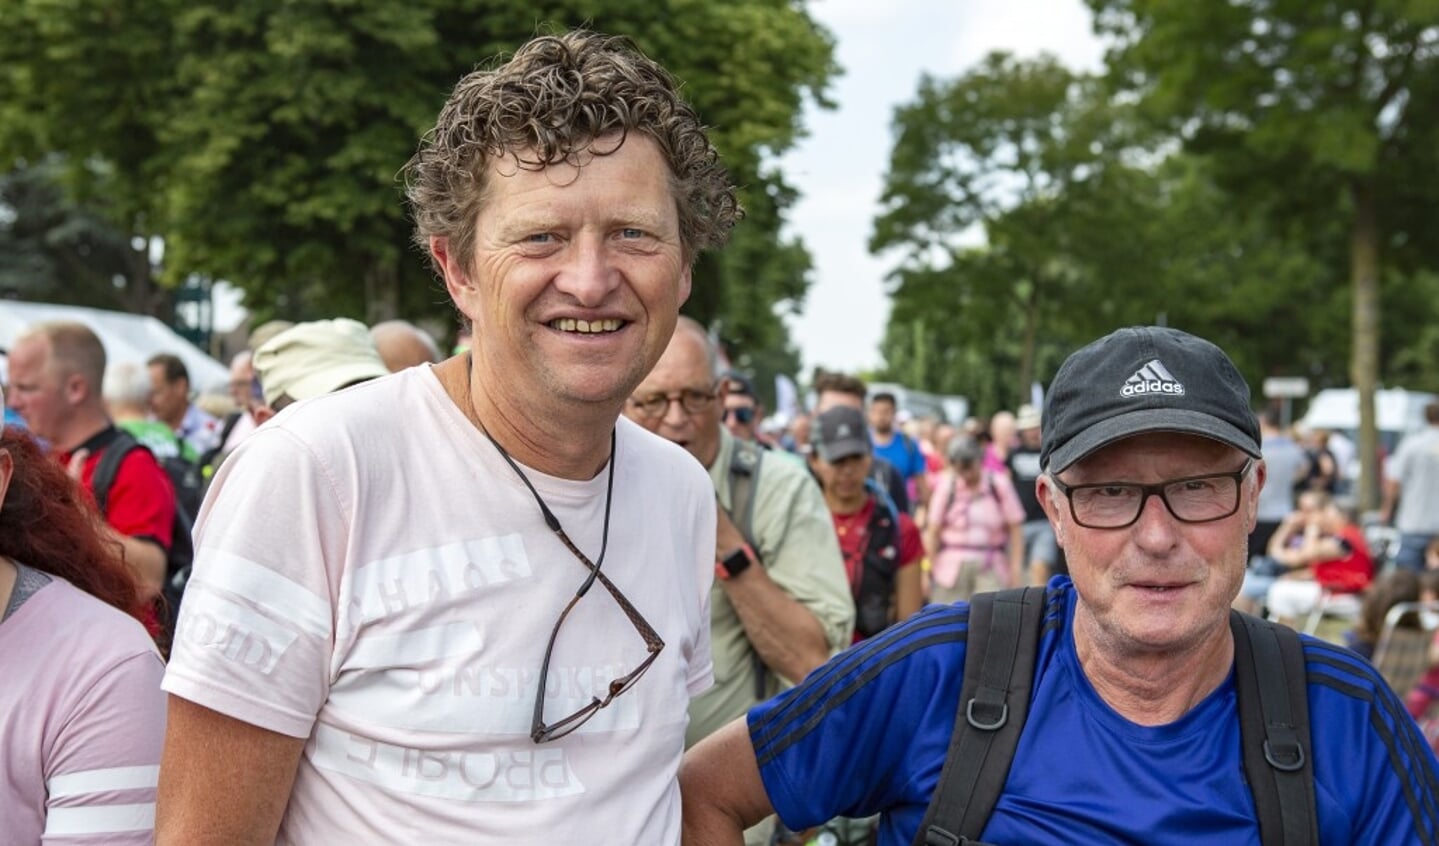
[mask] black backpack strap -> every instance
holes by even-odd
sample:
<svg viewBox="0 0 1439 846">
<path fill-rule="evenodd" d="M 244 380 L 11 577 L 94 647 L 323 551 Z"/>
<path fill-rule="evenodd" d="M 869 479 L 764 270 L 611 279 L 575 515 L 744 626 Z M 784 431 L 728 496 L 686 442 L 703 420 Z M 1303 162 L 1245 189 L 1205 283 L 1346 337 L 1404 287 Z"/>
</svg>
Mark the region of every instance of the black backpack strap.
<svg viewBox="0 0 1439 846">
<path fill-rule="evenodd" d="M 916 846 L 950 846 L 977 841 L 1001 795 L 1027 717 L 1045 603 L 1045 590 L 1041 587 L 1025 587 L 975 595 L 970 602 L 965 664 L 960 700 L 953 731 L 940 778 L 914 842 Z"/>
<path fill-rule="evenodd" d="M 743 537 L 762 565 L 764 561 L 760 557 L 760 546 L 754 532 L 755 491 L 763 464 L 763 452 L 756 444 L 735 438 L 729 468 L 730 516 Z M 751 659 L 754 670 L 754 694 L 757 701 L 768 698 L 768 669 L 757 652 L 751 649 Z"/>
<path fill-rule="evenodd" d="M 1235 639 L 1235 680 L 1244 767 L 1255 801 L 1262 843 L 1268 846 L 1295 846 L 1319 842 L 1307 697 L 1307 676 L 1301 640 L 1294 630 L 1233 611 L 1229 623 Z"/>
<path fill-rule="evenodd" d="M 126 431 L 117 429 L 116 435 L 103 450 L 91 480 L 92 495 L 101 514 L 107 514 L 108 496 L 116 478 L 120 464 L 131 451 L 141 447 L 138 441 Z"/>
<path fill-rule="evenodd" d="M 735 438 L 729 468 L 730 516 L 750 547 L 758 554 L 760 548 L 754 534 L 753 524 L 755 503 L 754 494 L 762 467 L 763 453 L 757 446 Z"/>
</svg>

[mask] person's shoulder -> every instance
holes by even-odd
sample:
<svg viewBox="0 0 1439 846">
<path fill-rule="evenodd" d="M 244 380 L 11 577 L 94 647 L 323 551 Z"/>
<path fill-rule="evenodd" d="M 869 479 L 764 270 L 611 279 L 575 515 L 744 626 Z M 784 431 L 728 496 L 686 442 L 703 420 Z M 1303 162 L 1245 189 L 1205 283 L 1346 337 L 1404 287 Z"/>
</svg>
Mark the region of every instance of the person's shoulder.
<svg viewBox="0 0 1439 846">
<path fill-rule="evenodd" d="M 283 431 L 308 444 L 313 445 L 391 436 L 418 428 L 433 411 L 433 395 L 425 380 L 434 381 L 433 390 L 443 393 L 443 389 L 426 368 L 411 368 L 343 388 L 337 391 L 292 404 L 257 429 L 256 434 L 268 431 Z"/>
<path fill-rule="evenodd" d="M 128 479 L 133 479 L 138 476 L 168 477 L 160 462 L 160 458 L 144 440 L 127 431 L 121 430 L 130 437 L 112 441 L 98 452 L 99 458 L 103 461 L 105 453 L 111 450 L 122 449 L 127 450 L 116 466 L 117 476 L 123 475 Z"/>
<path fill-rule="evenodd" d="M 616 420 L 616 439 L 621 461 L 638 468 L 648 480 L 659 482 L 664 479 L 673 480 L 688 486 L 698 486 L 712 495 L 714 485 L 706 469 L 683 447 L 647 430 L 625 417 L 621 416 Z"/>
<path fill-rule="evenodd" d="M 1397 706 L 1397 699 L 1374 664 L 1351 649 L 1310 635 L 1300 634 L 1310 692 L 1311 725 L 1322 726 L 1325 719 L 1337 719 L 1340 712 L 1358 709 L 1367 714 L 1371 708 L 1384 707 L 1384 700 L 1392 700 Z"/>
<path fill-rule="evenodd" d="M 76 587 L 64 579 L 52 576 L 52 581 L 34 594 L 25 604 L 38 603 L 30 610 L 44 620 L 43 626 L 49 632 L 43 647 L 48 651 L 70 654 L 80 652 L 95 666 L 110 665 L 139 655 L 150 654 L 158 658 L 158 653 L 149 635 L 138 620 Z"/>
</svg>

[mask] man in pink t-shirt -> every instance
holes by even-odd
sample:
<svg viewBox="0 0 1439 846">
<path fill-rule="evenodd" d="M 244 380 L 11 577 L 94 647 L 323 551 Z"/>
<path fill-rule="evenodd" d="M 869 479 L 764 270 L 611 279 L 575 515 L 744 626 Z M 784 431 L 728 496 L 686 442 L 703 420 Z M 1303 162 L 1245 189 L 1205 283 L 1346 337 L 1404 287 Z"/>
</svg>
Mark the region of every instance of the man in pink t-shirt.
<svg viewBox="0 0 1439 846">
<path fill-rule="evenodd" d="M 289 405 L 247 438 L 216 476 L 196 528 L 197 556 L 164 685 L 172 696 L 156 813 L 157 843 L 494 843 L 679 844 L 679 770 L 689 699 L 712 684 L 709 632 L 716 522 L 713 486 L 692 456 L 620 417 L 623 404 L 663 352 L 691 286 L 691 267 L 701 250 L 722 245 L 737 217 L 734 192 L 694 111 L 679 99 L 673 78 L 622 39 L 575 31 L 532 39 L 507 61 L 462 78 L 406 172 L 418 233 L 457 308 L 475 327 L 470 350 L 436 365 L 415 367 Z"/>
</svg>

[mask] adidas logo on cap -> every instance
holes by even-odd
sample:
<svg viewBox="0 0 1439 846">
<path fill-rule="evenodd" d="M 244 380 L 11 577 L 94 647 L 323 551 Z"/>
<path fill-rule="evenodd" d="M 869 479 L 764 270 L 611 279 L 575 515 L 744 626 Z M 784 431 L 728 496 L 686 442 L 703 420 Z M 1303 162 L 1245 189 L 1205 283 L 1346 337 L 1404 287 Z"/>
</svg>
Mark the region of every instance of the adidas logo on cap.
<svg viewBox="0 0 1439 846">
<path fill-rule="evenodd" d="M 1158 359 L 1154 359 L 1142 367 L 1127 379 L 1120 392 L 1123 397 L 1131 397 L 1158 394 L 1178 396 L 1185 394 L 1185 386 L 1176 379 Z"/>
</svg>

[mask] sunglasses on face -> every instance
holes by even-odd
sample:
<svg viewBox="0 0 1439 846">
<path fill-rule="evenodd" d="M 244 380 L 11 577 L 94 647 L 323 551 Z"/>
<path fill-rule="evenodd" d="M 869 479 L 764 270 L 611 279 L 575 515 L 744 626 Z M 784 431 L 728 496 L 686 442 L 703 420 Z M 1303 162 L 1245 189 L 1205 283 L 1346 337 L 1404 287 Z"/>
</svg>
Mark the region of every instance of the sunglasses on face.
<svg viewBox="0 0 1439 846">
<path fill-rule="evenodd" d="M 724 418 L 727 421 L 732 418 L 738 423 L 742 425 L 750 424 L 754 420 L 755 410 L 753 407 L 745 406 L 725 409 Z"/>
</svg>

